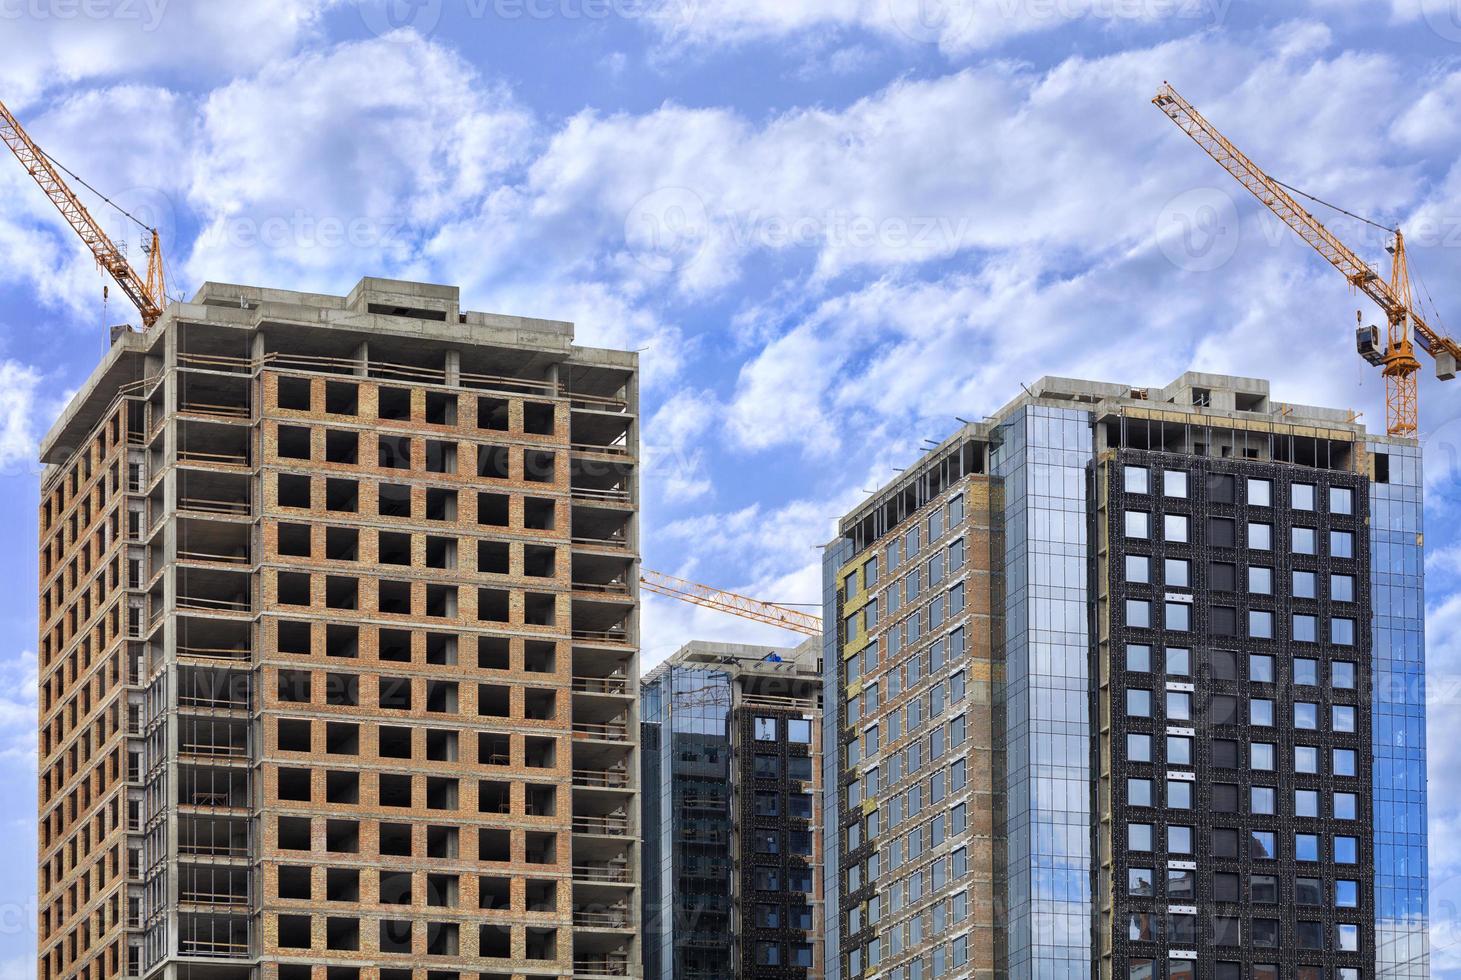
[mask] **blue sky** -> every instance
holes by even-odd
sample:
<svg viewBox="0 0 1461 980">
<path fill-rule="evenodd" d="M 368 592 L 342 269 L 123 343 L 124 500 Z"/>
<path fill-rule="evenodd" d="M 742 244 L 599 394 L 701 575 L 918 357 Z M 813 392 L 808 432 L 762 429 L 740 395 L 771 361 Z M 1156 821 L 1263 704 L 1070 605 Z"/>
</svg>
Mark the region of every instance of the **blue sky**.
<svg viewBox="0 0 1461 980">
<path fill-rule="evenodd" d="M 1410 232 L 1412 255 L 1442 322 L 1461 333 L 1461 4 L 1450 0 L 250 0 L 0 0 L 0 94 L 51 154 L 163 230 L 176 294 L 209 279 L 344 293 L 364 274 L 459 283 L 468 308 L 576 320 L 581 342 L 645 349 L 645 556 L 651 566 L 773 600 L 813 602 L 819 597 L 817 552 L 837 517 L 933 440 L 1005 403 L 1024 381 L 1053 373 L 1160 386 L 1189 368 L 1271 377 L 1279 399 L 1351 407 L 1383 426 L 1383 386 L 1353 353 L 1354 298 L 1336 274 L 1250 199 L 1148 103 L 1168 79 L 1276 177 Z M 0 158 L 0 506 L 19 516 L 0 525 L 11 587 L 0 592 L 0 817 L 15 858 L 0 865 L 0 978 L 33 976 L 35 442 L 103 349 L 104 324 L 131 311 L 101 308 L 102 278 L 18 164 Z M 1433 909 L 1436 976 L 1461 976 L 1461 796 L 1450 777 L 1461 762 L 1461 386 L 1423 385 L 1428 494 Z M 647 664 L 691 638 L 783 640 L 756 627 L 652 598 L 645 613 Z M 1378 264 L 1385 242 L 1353 220 L 1330 225 Z M 139 257 L 141 240 L 109 207 L 96 211 Z"/>
</svg>

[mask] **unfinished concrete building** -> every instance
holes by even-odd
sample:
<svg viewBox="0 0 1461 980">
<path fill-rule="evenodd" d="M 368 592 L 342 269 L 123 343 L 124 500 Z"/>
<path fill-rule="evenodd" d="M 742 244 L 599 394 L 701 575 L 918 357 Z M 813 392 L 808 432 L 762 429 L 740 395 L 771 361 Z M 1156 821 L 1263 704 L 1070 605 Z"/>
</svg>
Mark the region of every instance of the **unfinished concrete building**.
<svg viewBox="0 0 1461 980">
<path fill-rule="evenodd" d="M 689 643 L 646 676 L 642 690 L 644 881 L 643 939 L 645 980 L 819 980 L 823 976 L 821 941 L 822 901 L 820 875 L 822 836 L 818 818 L 821 692 L 819 637 L 793 648 L 702 642 Z"/>
<path fill-rule="evenodd" d="M 123 332 L 44 441 L 41 520 L 39 976 L 53 978 L 165 977 L 192 980 L 429 980 L 638 976 L 637 359 L 632 353 L 574 347 L 572 324 L 463 312 L 454 288 L 366 278 L 344 298 L 209 283 L 144 333 Z"/>
</svg>

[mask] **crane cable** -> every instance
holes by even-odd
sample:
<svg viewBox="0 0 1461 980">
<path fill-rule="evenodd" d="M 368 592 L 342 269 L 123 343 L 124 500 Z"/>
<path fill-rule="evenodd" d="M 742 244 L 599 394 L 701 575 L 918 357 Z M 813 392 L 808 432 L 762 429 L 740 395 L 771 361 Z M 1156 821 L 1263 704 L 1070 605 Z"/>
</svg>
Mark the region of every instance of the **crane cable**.
<svg viewBox="0 0 1461 980">
<path fill-rule="evenodd" d="M 1389 233 L 1394 234 L 1394 229 L 1340 207 L 1269 176 L 1274 183 L 1290 191 L 1335 211 Z"/>
<path fill-rule="evenodd" d="M 1273 182 L 1290 191 L 1337 212 L 1393 235 L 1395 230 L 1363 216 L 1347 210 L 1285 183 L 1274 178 L 1270 177 Z M 1425 296 L 1429 310 L 1444 333 L 1448 333 L 1437 307 L 1425 283 L 1419 268 L 1412 264 L 1412 270 L 1415 278 Z"/>
<path fill-rule="evenodd" d="M 63 171 L 75 181 L 88 190 L 116 211 L 130 220 L 143 230 L 155 233 L 156 229 L 149 226 L 133 214 L 125 209 L 62 163 L 45 150 L 37 147 L 40 153 L 51 163 Z M 168 262 L 165 254 L 162 261 L 164 269 L 164 276 L 166 281 L 171 281 L 172 277 L 168 269 Z M 157 298 L 164 303 L 169 298 L 164 295 Z"/>
<path fill-rule="evenodd" d="M 1416 280 L 1420 286 L 1425 298 L 1431 314 L 1440 328 L 1442 334 L 1449 334 L 1442 319 L 1440 310 L 1436 305 L 1422 276 L 1419 269 L 1412 266 Z"/>
<path fill-rule="evenodd" d="M 102 193 L 43 149 L 39 152 L 51 163 L 65 172 L 74 180 L 90 191 L 111 207 L 138 225 L 142 229 L 150 232 L 155 230 L 147 225 L 139 219 Z"/>
</svg>

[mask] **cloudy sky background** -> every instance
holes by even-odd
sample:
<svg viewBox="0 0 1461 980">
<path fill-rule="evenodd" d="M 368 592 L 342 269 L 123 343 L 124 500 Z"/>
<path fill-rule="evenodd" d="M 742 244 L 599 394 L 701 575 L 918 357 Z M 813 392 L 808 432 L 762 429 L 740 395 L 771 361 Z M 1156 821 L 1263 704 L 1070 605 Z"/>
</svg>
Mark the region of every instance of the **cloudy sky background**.
<svg viewBox="0 0 1461 980">
<path fill-rule="evenodd" d="M 1409 232 L 1414 264 L 1442 323 L 1461 328 L 1461 3 L 1456 0 L 355 0 L 85 0 L 0 0 L 0 94 L 53 156 L 163 231 L 177 295 L 208 279 L 342 293 L 367 274 L 460 284 L 466 308 L 574 320 L 581 343 L 644 349 L 646 564 L 775 601 L 818 599 L 817 551 L 842 513 L 965 418 L 987 415 L 1045 373 L 1161 386 L 1188 368 L 1269 377 L 1280 400 L 1352 407 L 1383 428 L 1383 385 L 1352 351 L 1355 298 L 1335 273 L 1251 199 L 1149 104 L 1167 78 L 1275 177 Z M 30 179 L 6 156 L 0 170 L 0 504 L 15 516 L 0 526 L 10 587 L 0 592 L 0 822 L 13 849 L 0 869 L 0 978 L 34 976 L 35 442 L 104 349 L 105 324 L 131 312 L 101 305 L 103 278 Z M 1451 776 L 1461 763 L 1461 389 L 1426 380 L 1422 398 L 1427 451 L 1435 975 L 1461 977 L 1461 796 Z M 653 598 L 645 611 L 646 665 L 693 637 L 781 642 L 789 636 Z M 1384 236 L 1342 217 L 1330 226 L 1380 265 Z M 141 238 L 112 208 L 93 203 L 139 264 Z"/>
</svg>

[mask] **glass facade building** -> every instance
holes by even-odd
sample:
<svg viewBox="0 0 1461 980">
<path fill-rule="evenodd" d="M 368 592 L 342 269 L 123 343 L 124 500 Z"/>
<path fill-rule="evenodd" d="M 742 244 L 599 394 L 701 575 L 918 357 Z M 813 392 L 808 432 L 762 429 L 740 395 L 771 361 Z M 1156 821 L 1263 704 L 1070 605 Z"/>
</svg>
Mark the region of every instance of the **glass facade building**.
<svg viewBox="0 0 1461 980">
<path fill-rule="evenodd" d="M 840 976 L 875 976 L 911 980 L 944 975 L 992 973 L 996 968 L 996 870 L 1003 854 L 997 835 L 996 774 L 1004 768 L 994 749 L 998 738 L 992 637 L 1001 618 L 990 561 L 1001 539 L 996 532 L 1002 499 L 996 483 L 984 472 L 987 444 L 973 439 L 951 442 L 902 486 L 850 528 L 847 546 L 829 548 L 829 554 L 853 554 L 832 571 L 826 622 L 837 624 L 836 656 L 824 661 L 824 684 L 840 694 L 826 700 L 837 721 L 828 725 L 828 756 L 838 767 L 827 834 L 836 834 L 836 896 L 829 878 L 829 915 L 840 949 L 827 952 Z"/>
<path fill-rule="evenodd" d="M 706 643 L 689 643 L 645 679 L 642 688 L 644 874 L 643 935 L 646 977 L 679 980 L 725 980 L 764 977 L 782 980 L 818 980 L 821 976 L 821 835 L 818 829 L 821 637 L 794 649 Z"/>
<path fill-rule="evenodd" d="M 1004 488 L 1002 572 L 1005 585 L 1002 692 L 1006 806 L 1001 836 L 1007 843 L 1007 874 L 1002 882 L 1001 906 L 1008 910 L 1003 946 L 1011 977 L 1086 978 L 1090 964 L 1090 800 L 1088 691 L 1087 552 L 1086 474 L 1092 455 L 1091 417 L 1089 412 L 1033 405 L 1017 409 L 995 432 L 990 467 Z"/>
<path fill-rule="evenodd" d="M 1387 441 L 1371 443 L 1368 448 L 1377 465 L 1377 477 L 1370 485 L 1371 588 L 1373 611 L 1373 811 L 1375 831 L 1377 976 L 1399 980 L 1425 980 L 1429 975 L 1424 612 L 1423 479 L 1421 452 L 1417 446 Z"/>
<path fill-rule="evenodd" d="M 920 980 L 944 976 L 1126 980 L 1349 980 L 1428 977 L 1420 457 L 1414 442 L 1367 435 L 1348 412 L 1271 402 L 1266 381 L 1189 373 L 1163 390 L 1045 378 L 991 419 L 965 427 L 844 518 L 824 554 L 827 957 L 828 976 Z"/>
</svg>

